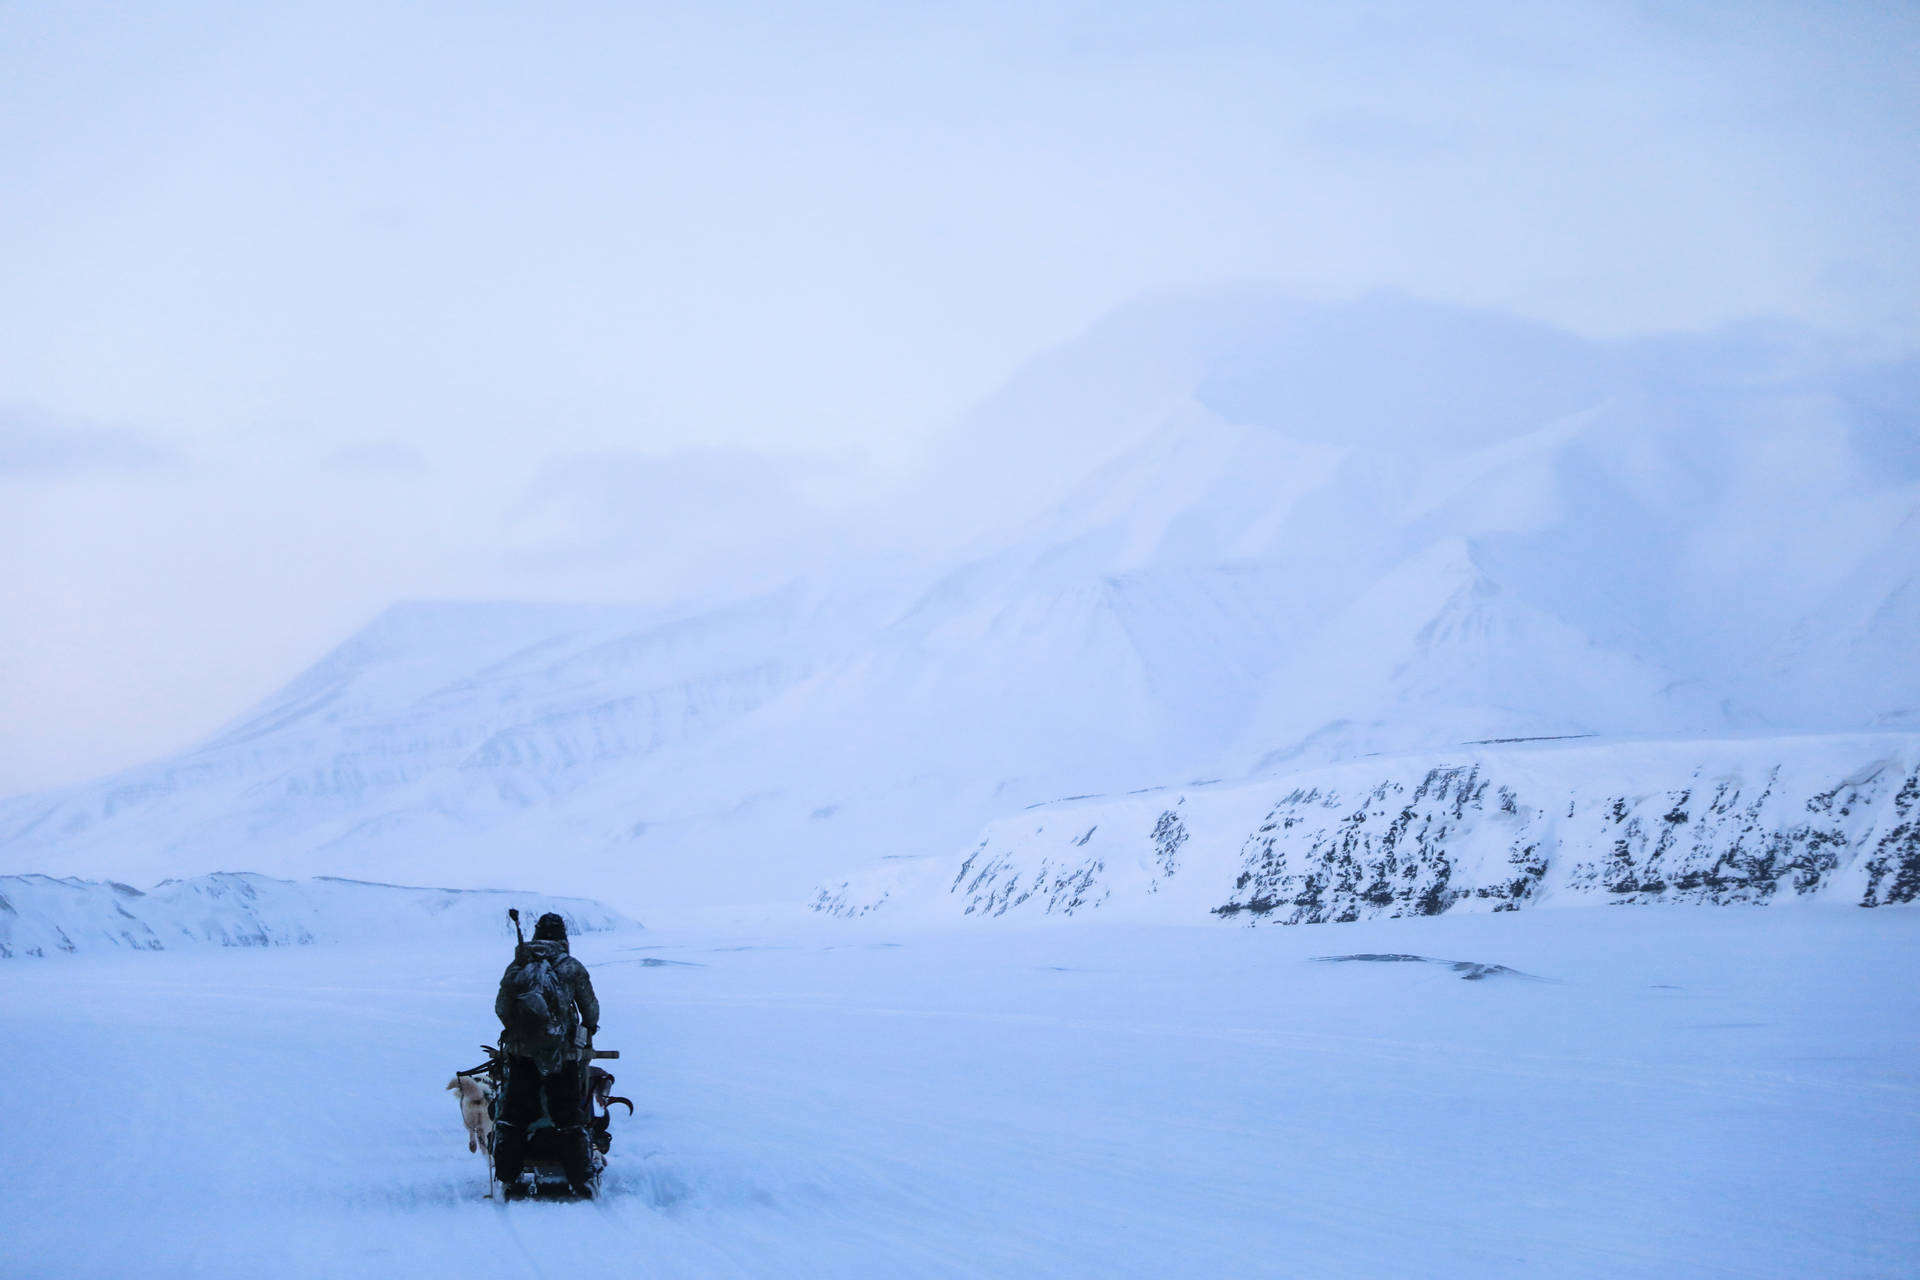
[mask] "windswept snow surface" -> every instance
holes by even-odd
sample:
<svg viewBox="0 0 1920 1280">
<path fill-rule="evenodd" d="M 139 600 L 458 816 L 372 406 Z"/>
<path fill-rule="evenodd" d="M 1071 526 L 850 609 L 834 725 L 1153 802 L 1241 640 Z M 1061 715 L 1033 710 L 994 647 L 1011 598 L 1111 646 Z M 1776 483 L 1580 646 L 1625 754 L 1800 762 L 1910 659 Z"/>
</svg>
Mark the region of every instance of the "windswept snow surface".
<svg viewBox="0 0 1920 1280">
<path fill-rule="evenodd" d="M 1467 915 L 1261 930 L 1083 923 L 898 936 L 842 924 L 766 926 L 749 935 L 598 935 L 580 942 L 606 1011 L 601 1038 L 639 1114 L 617 1119 L 604 1199 L 594 1204 L 493 1204 L 444 1082 L 477 1060 L 504 947 L 326 948 L 78 956 L 0 973 L 0 1093 L 9 1103 L 0 1185 L 0 1274 L 15 1280 L 145 1277 L 870 1276 L 1730 1277 L 1907 1277 L 1920 1272 L 1920 912 L 1811 906 L 1795 911 L 1654 907 Z"/>
</svg>

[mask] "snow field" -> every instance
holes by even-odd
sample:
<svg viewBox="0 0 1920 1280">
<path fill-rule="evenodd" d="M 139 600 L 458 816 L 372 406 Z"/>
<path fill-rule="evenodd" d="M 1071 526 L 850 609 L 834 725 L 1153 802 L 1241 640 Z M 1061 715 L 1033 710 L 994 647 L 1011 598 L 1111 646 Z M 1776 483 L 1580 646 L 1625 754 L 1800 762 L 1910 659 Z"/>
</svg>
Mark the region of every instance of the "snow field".
<svg viewBox="0 0 1920 1280">
<path fill-rule="evenodd" d="M 447 1076 L 478 1061 L 504 948 L 367 946 L 77 957 L 9 964 L 0 991 L 0 1089 L 11 1102 L 0 1188 L 0 1273 L 10 1277 L 313 1275 L 880 1276 L 1900 1276 L 1920 1268 L 1920 992 L 1920 912 L 1808 906 L 1794 912 L 1681 908 L 1543 910 L 1274 929 L 1063 923 L 902 936 L 852 924 L 796 923 L 740 935 L 627 933 L 580 942 L 607 1011 L 601 1040 L 638 1115 L 617 1120 L 606 1196 L 597 1205 L 488 1204 L 481 1161 L 467 1152 Z M 1472 961 L 1518 970 L 1468 982 L 1449 966 L 1398 960 L 1315 961 L 1360 953 Z"/>
</svg>

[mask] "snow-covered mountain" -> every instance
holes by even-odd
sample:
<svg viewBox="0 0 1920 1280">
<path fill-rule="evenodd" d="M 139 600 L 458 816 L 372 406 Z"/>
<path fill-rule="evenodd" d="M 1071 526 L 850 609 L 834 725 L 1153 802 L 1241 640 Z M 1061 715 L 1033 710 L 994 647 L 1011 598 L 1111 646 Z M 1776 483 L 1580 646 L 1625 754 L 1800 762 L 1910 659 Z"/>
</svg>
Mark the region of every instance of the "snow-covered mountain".
<svg viewBox="0 0 1920 1280">
<path fill-rule="evenodd" d="M 242 864 L 273 873 L 483 884 L 541 874 L 543 886 L 640 906 L 804 898 L 816 884 L 882 857 L 943 855 L 969 847 L 985 823 L 1049 799 L 1293 771 L 1381 752 L 1433 752 L 1495 738 L 1597 734 L 1610 740 L 1911 729 L 1919 714 L 1920 363 L 1857 365 L 1801 336 L 1760 331 L 1609 345 L 1510 319 L 1380 297 L 1334 306 L 1233 289 L 1141 302 L 1034 364 L 959 426 L 898 520 L 872 531 L 873 563 L 825 565 L 805 583 L 725 607 L 664 611 L 441 603 L 398 606 L 240 723 L 190 752 L 90 785 L 0 803 L 0 865 L 143 881 Z"/>
<path fill-rule="evenodd" d="M 125 884 L 33 875 L 0 877 L 0 959 L 105 950 L 155 951 L 202 947 L 266 947 L 349 941 L 513 939 L 507 908 L 519 908 L 529 925 L 543 913 L 556 912 L 566 919 L 570 935 L 638 927 L 623 914 L 595 901 L 495 890 L 432 889 L 326 878 L 297 882 L 244 873 L 217 873 L 163 883 L 145 892 Z"/>
</svg>

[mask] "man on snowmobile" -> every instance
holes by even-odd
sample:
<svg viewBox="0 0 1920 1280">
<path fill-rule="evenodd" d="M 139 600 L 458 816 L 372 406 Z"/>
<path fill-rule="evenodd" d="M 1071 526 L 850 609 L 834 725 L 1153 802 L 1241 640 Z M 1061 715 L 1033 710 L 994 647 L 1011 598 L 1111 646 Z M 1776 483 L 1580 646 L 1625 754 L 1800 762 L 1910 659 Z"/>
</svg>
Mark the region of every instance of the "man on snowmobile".
<svg viewBox="0 0 1920 1280">
<path fill-rule="evenodd" d="M 599 1007 L 586 967 L 569 954 L 565 921 L 556 913 L 546 913 L 536 923 L 533 940 L 516 948 L 515 958 L 503 976 L 494 1007 L 503 1027 L 500 1048 L 507 1061 L 506 1081 L 495 1132 L 494 1161 L 496 1175 L 511 1192 L 516 1188 L 525 1164 L 528 1128 L 540 1118 L 544 1096 L 546 1113 L 557 1131 L 562 1159 L 571 1190 L 581 1196 L 591 1195 L 589 1143 L 581 1061 L 599 1022 Z"/>
</svg>

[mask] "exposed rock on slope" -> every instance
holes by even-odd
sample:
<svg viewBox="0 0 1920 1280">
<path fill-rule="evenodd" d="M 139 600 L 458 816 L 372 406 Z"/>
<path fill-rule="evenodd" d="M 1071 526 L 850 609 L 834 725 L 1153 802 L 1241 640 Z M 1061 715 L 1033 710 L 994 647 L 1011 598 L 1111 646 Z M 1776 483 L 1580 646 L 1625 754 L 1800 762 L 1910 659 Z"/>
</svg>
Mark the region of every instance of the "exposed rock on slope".
<svg viewBox="0 0 1920 1280">
<path fill-rule="evenodd" d="M 1731 741 L 1489 747 L 1470 755 L 1361 761 L 1269 781 L 1046 806 L 994 824 L 957 867 L 895 866 L 821 890 L 813 906 L 836 916 L 917 907 L 979 916 L 1070 915 L 1094 911 L 1300 923 L 1589 902 L 1755 904 L 1810 898 L 1872 906 L 1920 901 L 1920 739 L 1908 734 Z"/>
</svg>

